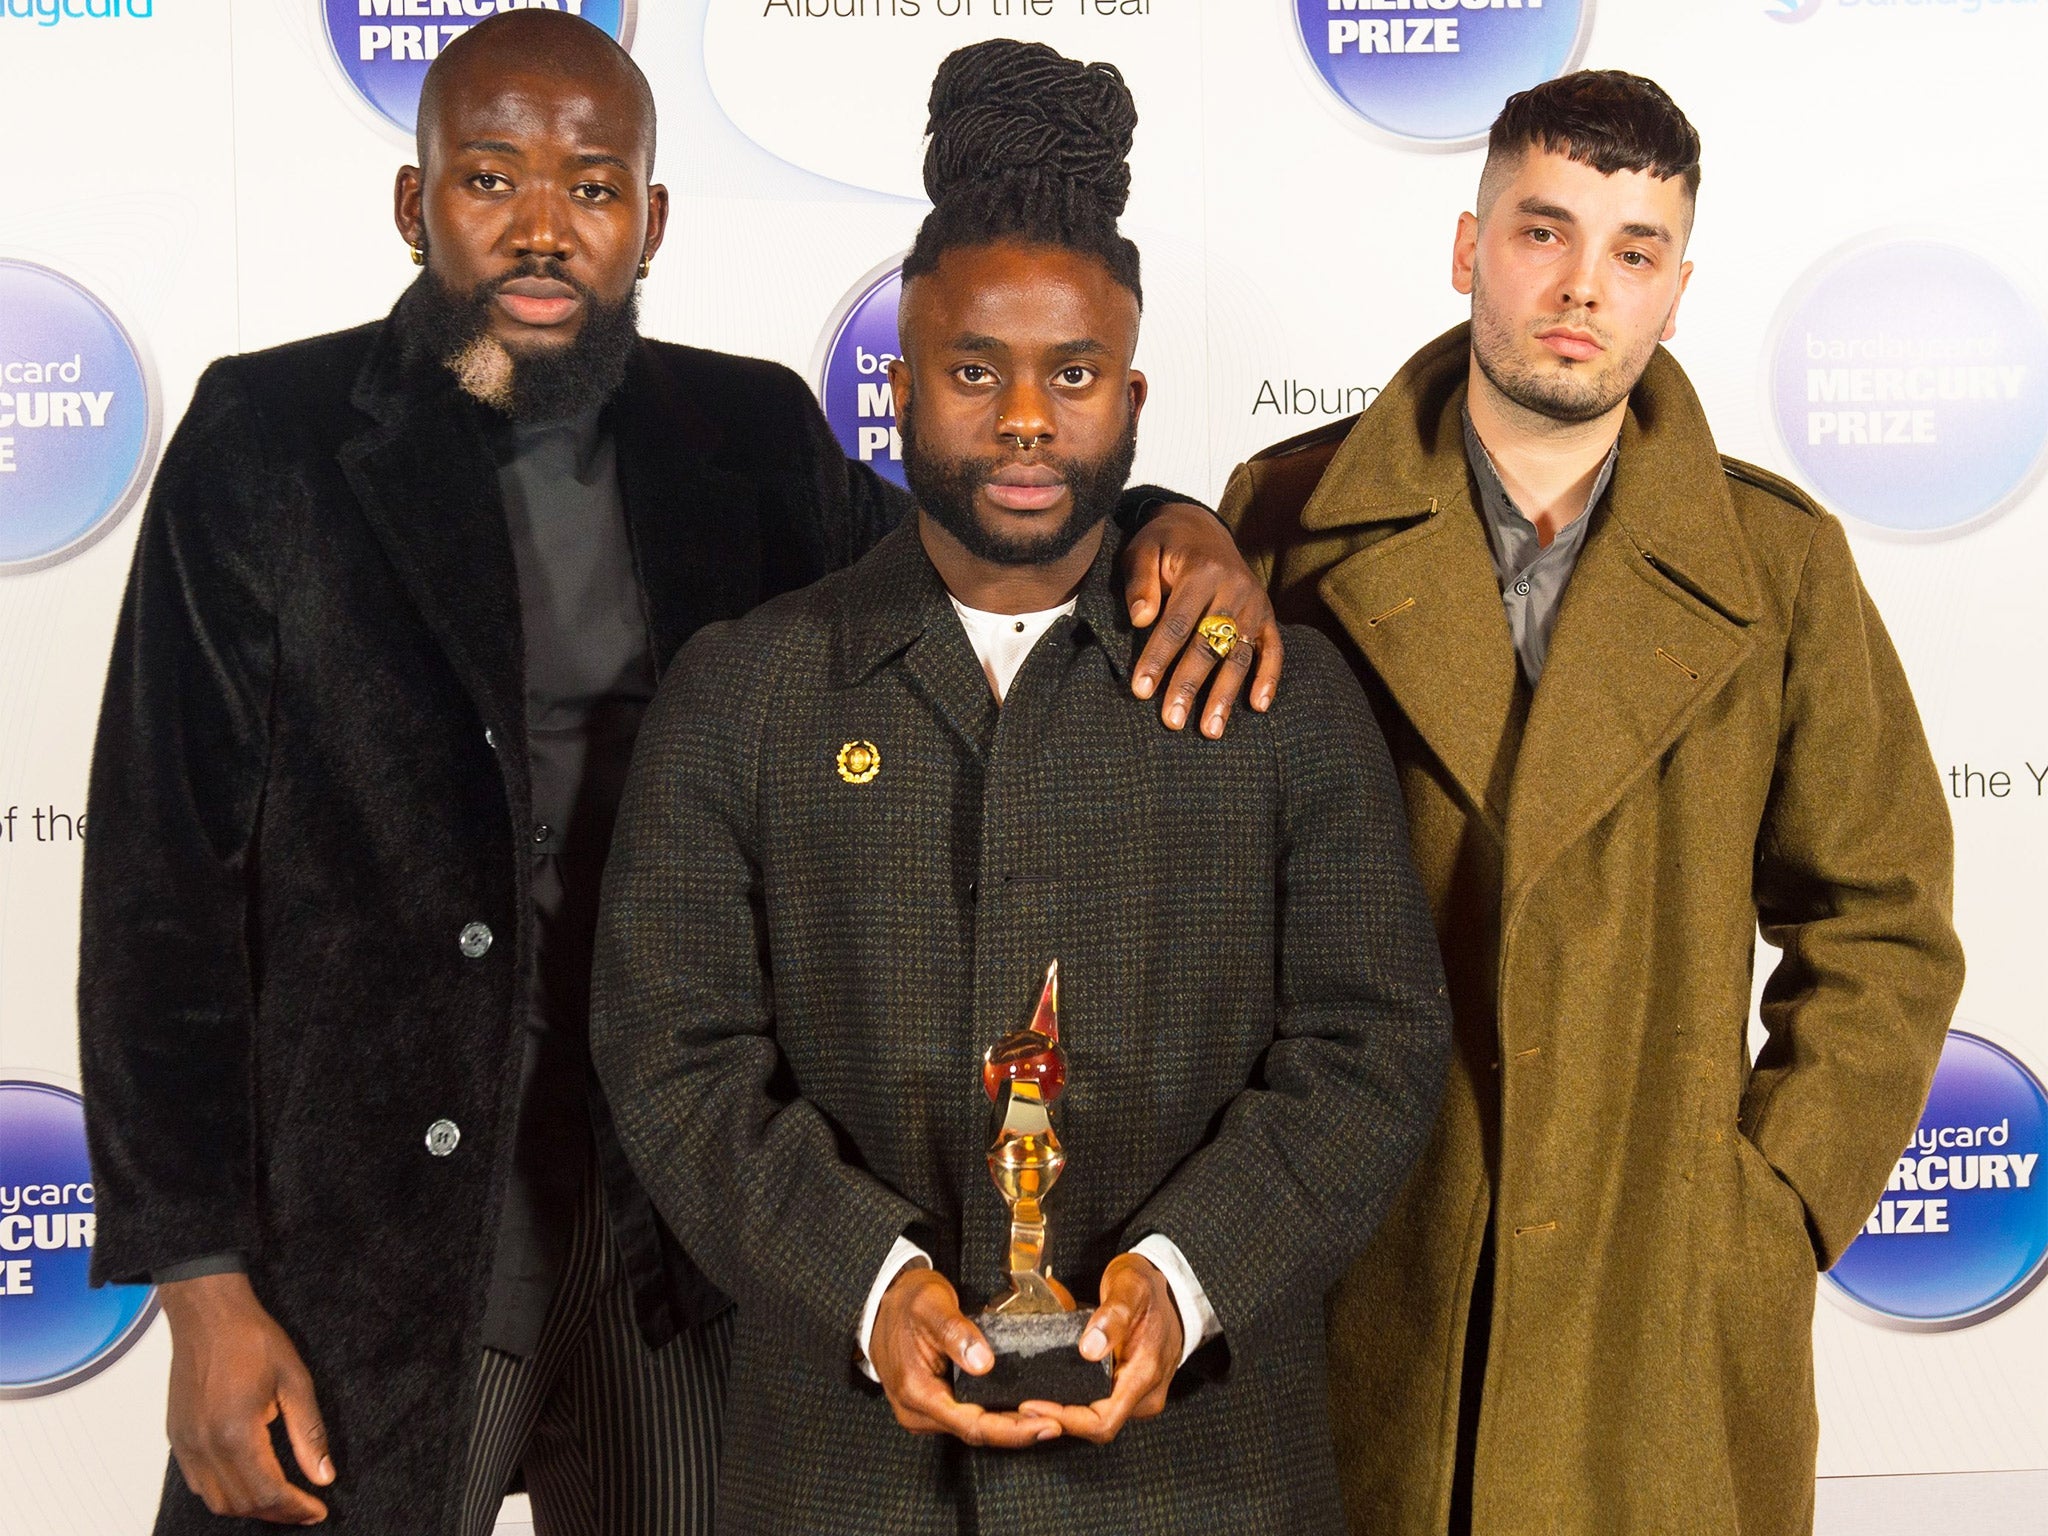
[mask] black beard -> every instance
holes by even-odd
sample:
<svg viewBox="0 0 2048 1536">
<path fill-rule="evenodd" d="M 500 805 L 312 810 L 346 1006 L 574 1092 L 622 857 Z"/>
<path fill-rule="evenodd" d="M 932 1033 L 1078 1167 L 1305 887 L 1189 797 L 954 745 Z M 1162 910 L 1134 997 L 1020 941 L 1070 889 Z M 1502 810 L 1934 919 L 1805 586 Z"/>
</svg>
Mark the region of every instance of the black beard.
<svg viewBox="0 0 2048 1536">
<path fill-rule="evenodd" d="M 1067 554 L 1093 529 L 1114 512 L 1131 473 L 1136 451 L 1136 420 L 1130 418 L 1117 444 L 1098 460 L 1083 460 L 1034 451 L 1027 462 L 1048 466 L 1060 474 L 1070 491 L 1070 515 L 1058 526 L 1024 538 L 995 533 L 982 523 L 977 510 L 981 489 L 1003 468 L 1020 461 L 1015 454 L 945 460 L 925 452 L 917 436 L 911 410 L 899 412 L 898 430 L 902 440 L 905 476 L 919 507 L 975 557 L 1003 566 L 1046 566 Z"/>
<path fill-rule="evenodd" d="M 546 258 L 528 257 L 503 276 L 480 284 L 465 296 L 449 290 L 429 271 L 419 274 L 404 306 L 408 352 L 448 369 L 467 393 L 521 424 L 565 420 L 601 406 L 621 385 L 638 339 L 637 288 L 616 304 L 605 304 L 591 289 Z M 576 290 L 585 303 L 584 323 L 567 345 L 512 349 L 489 336 L 490 310 L 501 284 L 517 277 L 540 277 L 564 282 Z"/>
</svg>

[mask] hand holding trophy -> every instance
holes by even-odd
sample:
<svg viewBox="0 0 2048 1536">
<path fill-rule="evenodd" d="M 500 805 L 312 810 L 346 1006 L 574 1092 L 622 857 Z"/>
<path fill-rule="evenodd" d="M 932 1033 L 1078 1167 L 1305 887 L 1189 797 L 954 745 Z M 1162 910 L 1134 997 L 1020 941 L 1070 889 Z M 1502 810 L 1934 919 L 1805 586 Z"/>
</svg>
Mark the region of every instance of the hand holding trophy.
<svg viewBox="0 0 2048 1536">
<path fill-rule="evenodd" d="M 1029 1026 L 1006 1035 L 984 1053 L 983 1086 L 993 1104 L 988 1169 L 1010 1209 L 1009 1287 L 973 1320 L 961 1316 L 953 1283 L 927 1267 L 905 1268 L 892 1283 L 878 1311 L 872 1346 L 874 1364 L 900 1424 L 916 1433 L 948 1432 L 974 1445 L 1020 1448 L 1065 1434 L 1105 1444 L 1130 1421 L 1157 1415 L 1180 1358 L 1181 1322 L 1161 1271 L 1139 1253 L 1120 1254 L 1103 1272 L 1101 1306 L 1084 1313 L 1050 1269 L 1047 1201 L 1067 1161 L 1050 1113 L 1065 1086 L 1066 1066 L 1058 1019 L 1058 961 L 1052 962 Z M 951 1391 L 943 1382 L 950 1363 Z"/>
</svg>

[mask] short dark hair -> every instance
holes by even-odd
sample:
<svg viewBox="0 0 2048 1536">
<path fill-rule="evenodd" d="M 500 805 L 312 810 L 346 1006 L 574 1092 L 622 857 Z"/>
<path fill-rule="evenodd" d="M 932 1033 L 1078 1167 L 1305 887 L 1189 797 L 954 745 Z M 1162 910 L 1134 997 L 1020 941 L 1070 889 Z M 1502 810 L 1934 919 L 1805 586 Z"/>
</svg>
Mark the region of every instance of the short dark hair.
<svg viewBox="0 0 2048 1536">
<path fill-rule="evenodd" d="M 1137 119 L 1133 98 L 1118 69 L 1107 63 L 1082 64 L 1043 44 L 996 39 L 958 49 L 940 64 L 931 90 L 923 180 L 935 207 L 923 222 L 901 272 L 906 281 L 935 270 L 945 250 L 1011 240 L 1062 247 L 1095 257 L 1142 303 L 1139 252 L 1116 226 L 1131 187 L 1128 161 Z"/>
<path fill-rule="evenodd" d="M 1487 166 L 1516 164 L 1531 148 L 1563 155 L 1608 176 L 1623 171 L 1648 173 L 1662 180 L 1681 177 L 1689 197 L 1696 197 L 1701 178 L 1699 134 L 1664 89 L 1650 79 L 1618 70 L 1579 70 L 1511 95 L 1490 129 Z"/>
</svg>

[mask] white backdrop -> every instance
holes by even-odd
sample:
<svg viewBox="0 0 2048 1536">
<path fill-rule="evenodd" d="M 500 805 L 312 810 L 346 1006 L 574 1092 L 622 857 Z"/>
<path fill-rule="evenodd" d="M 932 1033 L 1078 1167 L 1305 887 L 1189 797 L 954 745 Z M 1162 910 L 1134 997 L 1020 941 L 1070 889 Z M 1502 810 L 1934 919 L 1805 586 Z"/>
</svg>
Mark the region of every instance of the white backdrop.
<svg viewBox="0 0 2048 1536">
<path fill-rule="evenodd" d="M 2048 1075 L 2043 866 L 2048 860 L 2048 707 L 2036 617 L 2048 550 L 2048 493 L 2037 476 L 2048 441 L 2048 183 L 2039 128 L 2048 0 L 1520 0 L 1067 0 L 561 0 L 625 31 L 661 102 L 660 176 L 676 196 L 670 239 L 645 287 L 643 325 L 653 335 L 780 359 L 821 383 L 846 305 L 906 247 L 925 208 L 917 182 L 924 97 L 938 58 L 981 36 L 1030 36 L 1125 69 L 1142 113 L 1127 228 L 1145 249 L 1148 305 L 1140 358 L 1154 385 L 1137 473 L 1213 497 L 1246 453 L 1358 407 L 1415 347 L 1463 314 L 1447 275 L 1453 221 L 1469 203 L 1480 155 L 1440 143 L 1490 119 L 1503 91 L 1580 60 L 1657 77 L 1700 127 L 1706 148 L 1693 281 L 1673 348 L 1702 393 L 1724 450 L 1798 479 L 1847 516 L 1863 572 L 1910 670 L 1938 763 L 1954 778 L 1959 920 L 1971 963 L 1958 1025 L 2007 1053 L 1999 1082 L 1957 1080 L 1948 1125 L 2004 1116 L 2012 1175 L 2030 1150 L 2024 1071 Z M 206 361 L 379 316 L 414 272 L 389 219 L 391 175 L 411 150 L 344 68 L 389 90 L 391 33 L 462 24 L 494 0 L 0 0 L 0 131 L 11 167 L 0 203 L 0 1078 L 76 1086 L 74 986 L 80 843 L 64 817 L 81 811 L 97 696 L 137 518 L 107 511 L 128 459 L 149 467 L 149 408 L 172 430 Z M 2048 1298 L 2019 1279 L 2048 1230 L 2034 1184 L 1950 1197 L 1944 1237 L 1877 1237 L 1860 1307 L 1829 1284 L 1817 1309 L 1823 1529 L 1886 1532 L 1935 1514 L 1956 1534 L 2048 1530 Z M 0 1509 L 11 1532 L 144 1531 L 162 1474 L 166 1332 L 158 1324 L 69 1387 L 12 1391 L 5 1371 L 55 1293 L 9 1294 L 10 1230 L 48 1277 L 56 1260 L 0 1222 Z M 29 1181 L 0 1098 L 0 1216 Z M 120 349 L 68 281 L 123 326 L 155 398 L 122 381 Z M 1460 54 L 1359 55 L 1358 37 L 1460 44 Z M 346 12 L 337 53 L 326 13 Z"/>
</svg>

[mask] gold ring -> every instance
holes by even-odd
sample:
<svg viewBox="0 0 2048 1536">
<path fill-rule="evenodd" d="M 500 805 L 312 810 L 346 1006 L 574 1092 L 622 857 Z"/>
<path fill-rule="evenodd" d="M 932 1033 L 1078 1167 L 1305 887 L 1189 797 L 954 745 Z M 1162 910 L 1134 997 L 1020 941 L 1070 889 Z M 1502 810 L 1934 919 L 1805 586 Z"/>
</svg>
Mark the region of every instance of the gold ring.
<svg viewBox="0 0 2048 1536">
<path fill-rule="evenodd" d="M 1197 634 L 1219 661 L 1227 659 L 1242 637 L 1233 620 L 1224 615 L 1209 615 L 1197 625 Z"/>
</svg>

